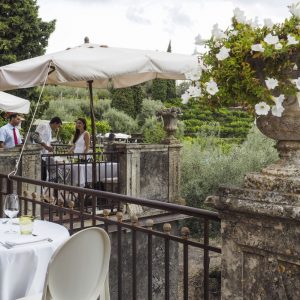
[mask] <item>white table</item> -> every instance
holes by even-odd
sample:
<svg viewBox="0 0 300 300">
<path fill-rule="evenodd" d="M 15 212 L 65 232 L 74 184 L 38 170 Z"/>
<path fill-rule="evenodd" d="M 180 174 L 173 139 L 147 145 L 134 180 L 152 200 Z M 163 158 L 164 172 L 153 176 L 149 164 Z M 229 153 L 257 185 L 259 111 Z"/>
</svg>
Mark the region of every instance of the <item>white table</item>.
<svg viewBox="0 0 300 300">
<path fill-rule="evenodd" d="M 86 164 L 75 164 L 73 165 L 72 176 L 72 181 L 73 185 L 84 187 L 86 183 L 91 183 L 92 181 L 92 163 L 88 163 Z M 108 162 L 99 162 L 101 163 L 96 163 L 96 181 L 110 181 L 118 177 L 118 163 Z"/>
<path fill-rule="evenodd" d="M 11 241 L 27 241 L 41 238 L 42 237 L 48 237 L 52 239 L 52 242 L 45 241 L 24 245 L 18 245 L 10 249 L 6 249 L 4 246 L 0 245 L 0 300 L 13 300 L 30 295 L 34 295 L 42 292 L 47 268 L 51 256 L 58 246 L 68 239 L 69 233 L 66 228 L 57 224 L 45 221 L 35 221 L 33 231 L 37 236 L 37 237 L 21 235 L 19 234 L 9 234 L 5 233 L 10 225 L 19 230 L 19 225 L 12 225 L 2 224 L 2 220 L 0 220 L 0 242 Z"/>
<path fill-rule="evenodd" d="M 77 186 L 84 187 L 86 183 L 92 183 L 92 163 L 78 163 L 70 164 L 65 157 L 51 157 L 50 162 L 51 165 L 50 170 L 50 178 L 55 177 L 57 173 L 59 177 L 59 183 L 64 182 L 69 185 L 70 185 Z M 96 181 L 100 181 L 104 182 L 108 181 L 110 182 L 118 178 L 118 170 L 119 164 L 115 162 L 96 162 Z M 65 164 L 61 163 L 65 160 Z M 72 171 L 70 170 L 72 165 Z M 56 167 L 59 169 L 56 171 Z"/>
</svg>

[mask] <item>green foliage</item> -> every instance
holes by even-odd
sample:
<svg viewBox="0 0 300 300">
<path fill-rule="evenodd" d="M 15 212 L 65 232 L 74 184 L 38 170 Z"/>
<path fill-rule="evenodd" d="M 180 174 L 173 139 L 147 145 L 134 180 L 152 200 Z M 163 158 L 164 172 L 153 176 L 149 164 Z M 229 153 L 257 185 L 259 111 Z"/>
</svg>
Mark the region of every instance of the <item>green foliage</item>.
<svg viewBox="0 0 300 300">
<path fill-rule="evenodd" d="M 74 123 L 66 123 L 62 125 L 59 131 L 58 138 L 64 143 L 71 143 L 73 135 L 74 135 L 75 131 L 75 127 Z"/>
<path fill-rule="evenodd" d="M 141 112 L 143 97 L 144 99 L 144 93 L 142 89 L 141 85 L 135 85 L 137 86 L 132 86 L 131 89 L 133 94 L 134 104 L 134 117 L 135 117 Z"/>
<path fill-rule="evenodd" d="M 45 22 L 41 20 L 38 15 L 38 7 L 35 0 L 12 1 L 10 0 L 1 0 L 0 5 L 0 66 L 44 54 L 47 46 L 50 35 L 55 30 L 55 19 L 49 22 Z"/>
<path fill-rule="evenodd" d="M 144 124 L 146 119 L 149 118 L 154 117 L 156 116 L 156 112 L 162 109 L 164 106 L 161 101 L 152 100 L 148 99 L 144 99 L 142 102 L 141 110 L 137 118 L 139 125 L 143 125 Z"/>
<path fill-rule="evenodd" d="M 20 1 L 2 0 L 0 3 L 0 66 L 6 65 L 12 63 L 44 54 L 47 46 L 50 35 L 55 30 L 55 20 L 48 22 L 44 22 L 38 15 L 38 7 L 35 0 L 26 0 Z M 33 109 L 38 98 L 38 92 L 32 88 L 13 91 L 12 94 L 29 100 L 32 102 L 31 106 Z M 41 104 L 37 112 L 37 117 L 39 117 L 47 105 L 47 102 L 42 99 Z M 32 111 L 26 118 L 24 125 L 27 128 L 32 117 Z"/>
<path fill-rule="evenodd" d="M 135 103 L 132 89 L 130 88 L 123 88 L 121 89 L 113 89 L 112 92 L 112 98 L 111 107 L 121 111 L 132 117 L 135 117 Z"/>
<path fill-rule="evenodd" d="M 286 96 L 295 94 L 297 90 L 294 84 L 290 81 L 295 63 L 299 63 L 299 57 L 300 43 L 292 45 L 288 45 L 288 35 L 292 35 L 298 42 L 300 39 L 299 29 L 300 19 L 293 16 L 279 24 L 275 24 L 272 28 L 262 27 L 255 27 L 248 24 L 238 23 L 234 17 L 232 20 L 232 26 L 225 31 L 226 37 L 220 39 L 213 37 L 205 44 L 210 50 L 203 55 L 204 64 L 209 65 L 210 69 L 203 73 L 200 82 L 202 88 L 205 92 L 205 83 L 212 78 L 218 84 L 219 92 L 212 96 L 206 93 L 203 98 L 208 101 L 213 105 L 224 106 L 240 105 L 252 107 L 257 103 L 261 101 L 265 101 L 273 105 L 272 95 L 284 94 Z M 269 44 L 263 39 L 270 33 L 275 36 L 278 36 L 281 48 L 277 49 L 274 45 Z M 272 91 L 266 88 L 265 80 L 267 77 L 274 78 L 279 81 L 279 85 Z M 219 60 L 216 56 L 223 46 L 230 50 L 229 57 L 223 60 Z M 264 47 L 264 52 L 254 51 L 250 47 L 255 44 L 260 44 Z"/>
<path fill-rule="evenodd" d="M 163 102 L 166 100 L 167 94 L 167 81 L 163 79 L 154 79 L 152 83 L 152 99 L 157 100 L 159 100 Z"/>
<path fill-rule="evenodd" d="M 273 162 L 279 157 L 274 147 L 274 141 L 265 137 L 254 127 L 250 132 L 244 143 L 240 145 L 233 144 L 226 146 L 224 139 L 221 140 L 215 136 L 211 135 L 205 136 L 203 135 L 191 141 L 185 141 L 183 145 L 182 158 L 182 195 L 187 201 L 188 205 L 199 207 L 203 207 L 203 203 L 206 197 L 214 194 L 217 190 L 219 185 L 223 184 L 230 185 L 241 185 L 245 174 L 254 171 L 258 171 L 265 166 Z"/>
<path fill-rule="evenodd" d="M 144 140 L 145 143 L 154 144 L 160 143 L 161 141 L 165 136 L 165 131 L 164 131 L 162 122 L 158 121 L 156 117 L 152 116 L 153 117 L 148 117 L 145 121 L 144 125 L 143 125 L 142 129 Z"/>
<path fill-rule="evenodd" d="M 240 109 L 220 108 L 212 108 L 207 105 L 192 99 L 187 105 L 181 105 L 182 110 L 183 114 L 181 118 L 184 122 L 186 127 L 185 132 L 186 135 L 194 136 L 203 131 L 213 131 L 217 135 L 224 138 L 246 138 L 247 135 L 253 123 L 254 119 L 252 115 L 246 111 Z M 218 125 L 216 128 L 216 122 Z"/>
<path fill-rule="evenodd" d="M 112 108 L 105 112 L 103 116 L 104 120 L 108 120 L 107 121 L 111 127 L 111 130 L 116 133 L 118 132 L 125 133 L 129 134 L 137 131 L 138 127 L 138 125 L 136 121 L 125 113 L 121 111 L 119 111 L 113 108 Z"/>
<path fill-rule="evenodd" d="M 82 112 L 81 107 L 82 100 L 77 100 L 65 99 L 63 100 L 58 100 L 49 102 L 49 106 L 47 110 L 44 113 L 42 117 L 44 119 L 50 120 L 52 117 L 56 116 L 60 117 L 63 121 L 71 122 L 75 121 L 78 117 L 84 117 L 86 116 L 82 116 Z"/>
<path fill-rule="evenodd" d="M 97 121 L 96 123 L 96 127 L 97 133 L 101 133 L 103 134 L 107 133 L 111 131 L 111 127 L 107 121 Z"/>
<path fill-rule="evenodd" d="M 176 96 L 179 98 L 186 92 L 190 85 L 190 82 L 188 81 L 181 81 L 176 87 Z"/>
</svg>

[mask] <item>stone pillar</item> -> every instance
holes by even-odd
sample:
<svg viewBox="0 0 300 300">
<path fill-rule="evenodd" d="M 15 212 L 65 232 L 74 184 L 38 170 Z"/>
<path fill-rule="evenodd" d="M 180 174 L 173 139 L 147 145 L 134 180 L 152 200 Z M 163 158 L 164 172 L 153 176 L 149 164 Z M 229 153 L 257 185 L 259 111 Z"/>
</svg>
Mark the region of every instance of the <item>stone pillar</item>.
<svg viewBox="0 0 300 300">
<path fill-rule="evenodd" d="M 112 145 L 115 151 L 119 152 L 120 172 L 120 185 L 122 194 L 150 199 L 159 200 L 166 202 L 178 203 L 182 203 L 180 196 L 180 154 L 181 144 L 175 144 L 166 145 L 160 144 L 153 145 L 145 144 L 133 144 L 116 143 Z"/>
<path fill-rule="evenodd" d="M 220 188 L 218 196 L 207 197 L 206 202 L 218 210 L 221 218 L 222 246 L 222 299 L 262 299 L 266 300 L 281 299 L 300 299 L 300 181 L 299 177 L 300 163 L 300 143 L 296 141 L 280 141 L 277 146 L 281 159 L 275 164 L 263 169 L 261 173 L 248 174 L 245 179 L 244 188 Z"/>
<path fill-rule="evenodd" d="M 41 162 L 40 155 L 41 145 L 36 145 L 30 144 L 25 147 L 21 163 L 20 164 L 17 175 L 34 179 L 40 180 L 41 172 Z M 21 149 L 20 147 L 16 147 L 11 149 L 0 149 L 0 173 L 4 174 L 8 174 L 14 170 L 15 166 L 20 154 Z M 36 187 L 28 184 L 23 183 L 23 190 L 27 190 L 30 192 L 36 192 Z"/>
</svg>

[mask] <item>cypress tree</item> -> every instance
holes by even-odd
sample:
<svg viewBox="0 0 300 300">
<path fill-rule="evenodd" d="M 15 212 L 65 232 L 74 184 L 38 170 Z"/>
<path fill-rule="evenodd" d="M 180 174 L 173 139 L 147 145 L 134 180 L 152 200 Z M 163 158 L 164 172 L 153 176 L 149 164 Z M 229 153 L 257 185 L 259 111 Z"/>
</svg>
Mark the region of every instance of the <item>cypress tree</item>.
<svg viewBox="0 0 300 300">
<path fill-rule="evenodd" d="M 166 80 L 166 100 L 171 99 L 176 97 L 176 81 L 174 80 Z M 172 52 L 171 45 L 171 41 L 170 39 L 168 47 L 167 52 Z"/>
</svg>

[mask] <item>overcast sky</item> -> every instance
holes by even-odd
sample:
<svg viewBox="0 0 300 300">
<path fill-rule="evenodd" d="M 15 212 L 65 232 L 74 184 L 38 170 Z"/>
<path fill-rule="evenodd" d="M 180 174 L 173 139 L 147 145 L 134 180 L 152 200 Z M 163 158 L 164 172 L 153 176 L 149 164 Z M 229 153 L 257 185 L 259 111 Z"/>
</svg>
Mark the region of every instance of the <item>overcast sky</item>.
<svg viewBox="0 0 300 300">
<path fill-rule="evenodd" d="M 50 0 L 38 0 L 40 16 L 43 20 L 48 21 L 53 19 L 57 20 L 55 32 L 50 37 L 47 53 L 58 51 L 83 43 L 84 36 L 90 37 L 90 42 L 117 47 L 136 48 L 166 51 L 170 39 L 172 43 L 172 52 L 190 54 L 195 50 L 194 38 L 199 32 L 203 38 L 209 38 L 212 27 L 216 22 L 224 30 L 229 26 L 234 8 L 238 7 L 245 11 L 248 18 L 254 18 L 258 16 L 261 24 L 264 18 L 270 18 L 275 22 L 279 22 L 290 15 L 286 6 L 298 0 L 187 0 Z"/>
</svg>

